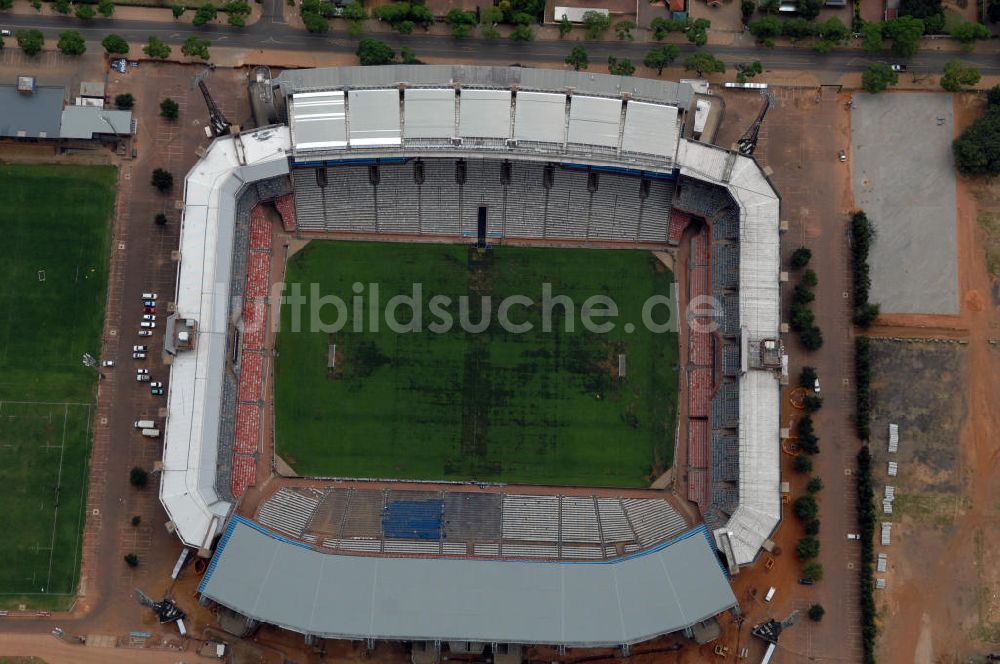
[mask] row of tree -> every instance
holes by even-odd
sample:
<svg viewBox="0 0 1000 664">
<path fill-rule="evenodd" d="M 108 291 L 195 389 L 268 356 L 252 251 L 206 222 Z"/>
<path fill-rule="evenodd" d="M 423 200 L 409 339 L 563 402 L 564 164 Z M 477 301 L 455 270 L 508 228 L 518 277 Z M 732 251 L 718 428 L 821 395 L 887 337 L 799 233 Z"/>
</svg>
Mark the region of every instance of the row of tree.
<svg viewBox="0 0 1000 664">
<path fill-rule="evenodd" d="M 853 323 L 863 328 L 869 328 L 879 314 L 880 308 L 878 304 L 869 302 L 871 284 L 869 258 L 871 248 L 875 235 L 874 228 L 871 222 L 863 211 L 858 211 L 851 216 L 851 262 L 853 289 Z"/>
<path fill-rule="evenodd" d="M 874 594 L 874 540 L 876 517 L 871 471 L 871 457 L 868 445 L 863 445 L 857 456 L 856 483 L 856 498 L 861 551 L 860 570 L 860 604 L 862 628 L 863 664 L 875 664 L 875 640 L 877 633 Z"/>
<path fill-rule="evenodd" d="M 43 33 L 36 29 L 23 29 L 15 32 L 15 38 L 18 45 L 27 56 L 35 56 L 43 50 L 45 41 Z M 60 33 L 57 43 L 58 50 L 66 55 L 76 56 L 83 55 L 87 49 L 83 36 L 77 30 L 68 30 Z M 210 57 L 209 48 L 211 44 L 210 40 L 189 36 L 181 46 L 182 55 L 208 61 Z M 146 56 L 157 59 L 165 59 L 171 56 L 172 48 L 162 40 L 154 36 L 150 36 L 147 44 L 142 50 Z M 107 54 L 126 56 L 130 50 L 130 46 L 124 38 L 116 34 L 110 34 L 100 42 Z M 0 37 L 0 48 L 3 48 L 3 41 Z"/>
<path fill-rule="evenodd" d="M 986 105 L 983 115 L 970 124 L 953 143 L 953 153 L 958 171 L 964 175 L 975 176 L 985 175 L 990 176 L 1000 175 L 1000 86 L 995 86 L 989 90 L 986 96 Z"/>
</svg>

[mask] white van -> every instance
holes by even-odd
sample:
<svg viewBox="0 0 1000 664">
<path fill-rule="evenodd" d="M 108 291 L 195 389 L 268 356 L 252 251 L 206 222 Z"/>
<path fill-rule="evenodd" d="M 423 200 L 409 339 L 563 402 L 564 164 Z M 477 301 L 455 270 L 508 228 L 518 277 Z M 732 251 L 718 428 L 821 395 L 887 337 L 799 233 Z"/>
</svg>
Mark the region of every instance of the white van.
<svg viewBox="0 0 1000 664">
<path fill-rule="evenodd" d="M 146 437 L 154 438 L 158 438 L 160 435 L 160 430 L 155 428 L 145 428 L 141 430 L 141 434 Z"/>
<path fill-rule="evenodd" d="M 140 429 L 145 429 L 152 428 L 156 426 L 154 420 L 139 420 L 134 422 L 135 428 Z"/>
<path fill-rule="evenodd" d="M 776 592 L 776 588 L 771 586 L 764 598 L 764 603 L 770 603 L 772 600 Z"/>
</svg>

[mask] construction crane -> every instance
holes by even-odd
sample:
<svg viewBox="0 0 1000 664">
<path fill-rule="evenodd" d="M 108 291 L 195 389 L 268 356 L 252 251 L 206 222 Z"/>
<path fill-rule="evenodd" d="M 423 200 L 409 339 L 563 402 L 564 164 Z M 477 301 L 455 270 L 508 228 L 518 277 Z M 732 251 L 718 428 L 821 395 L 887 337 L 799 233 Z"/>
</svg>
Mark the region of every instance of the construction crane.
<svg viewBox="0 0 1000 664">
<path fill-rule="evenodd" d="M 763 105 L 755 121 L 737 142 L 737 146 L 739 153 L 750 157 L 755 152 L 761 126 L 767 112 L 774 103 L 773 95 L 767 90 L 762 90 L 761 94 L 764 100 Z"/>
<path fill-rule="evenodd" d="M 181 620 L 185 617 L 185 613 L 168 597 L 158 602 L 149 597 L 138 588 L 133 588 L 133 598 L 141 605 L 151 609 L 158 617 L 160 624 L 165 624 Z"/>
<path fill-rule="evenodd" d="M 204 80 L 198 80 L 198 85 L 202 93 L 209 111 L 209 125 L 213 136 L 217 137 L 229 135 L 230 131 L 231 125 L 216 104 L 210 94 Z"/>
</svg>

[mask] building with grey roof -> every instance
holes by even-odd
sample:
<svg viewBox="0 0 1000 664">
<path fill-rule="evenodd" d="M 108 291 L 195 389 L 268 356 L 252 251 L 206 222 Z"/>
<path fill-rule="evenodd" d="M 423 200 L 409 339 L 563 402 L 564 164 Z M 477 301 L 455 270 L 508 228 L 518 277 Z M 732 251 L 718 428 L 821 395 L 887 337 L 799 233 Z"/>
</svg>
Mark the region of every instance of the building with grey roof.
<svg viewBox="0 0 1000 664">
<path fill-rule="evenodd" d="M 133 134 L 133 119 L 131 111 L 108 109 L 92 106 L 81 106 L 71 105 L 62 110 L 60 137 L 70 139 L 92 139 L 104 135 L 125 136 Z"/>
<path fill-rule="evenodd" d="M 61 117 L 66 90 L 60 86 L 32 86 L 29 90 L 21 91 L 18 85 L 0 85 L 0 137 L 26 139 L 55 139 L 60 137 Z"/>
</svg>

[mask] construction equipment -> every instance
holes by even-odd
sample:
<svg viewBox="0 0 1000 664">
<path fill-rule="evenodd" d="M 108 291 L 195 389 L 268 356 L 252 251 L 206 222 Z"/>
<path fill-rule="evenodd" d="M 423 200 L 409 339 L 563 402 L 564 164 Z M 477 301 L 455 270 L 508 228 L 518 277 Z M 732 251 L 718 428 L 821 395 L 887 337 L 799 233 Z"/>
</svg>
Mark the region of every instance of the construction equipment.
<svg viewBox="0 0 1000 664">
<path fill-rule="evenodd" d="M 148 608 L 152 609 L 157 616 L 160 624 L 165 624 L 182 620 L 186 615 L 168 596 L 158 602 L 147 596 L 140 589 L 136 588 L 133 591 L 133 596 L 139 604 Z"/>
<path fill-rule="evenodd" d="M 737 148 L 739 153 L 746 156 L 751 156 L 755 152 L 761 126 L 766 114 L 770 107 L 774 105 L 773 95 L 767 90 L 762 90 L 761 94 L 764 100 L 763 105 L 755 121 L 737 142 Z"/>
<path fill-rule="evenodd" d="M 229 136 L 231 125 L 228 121 L 211 96 L 204 80 L 198 80 L 198 86 L 202 93 L 209 111 L 209 124 L 213 137 Z"/>
</svg>

